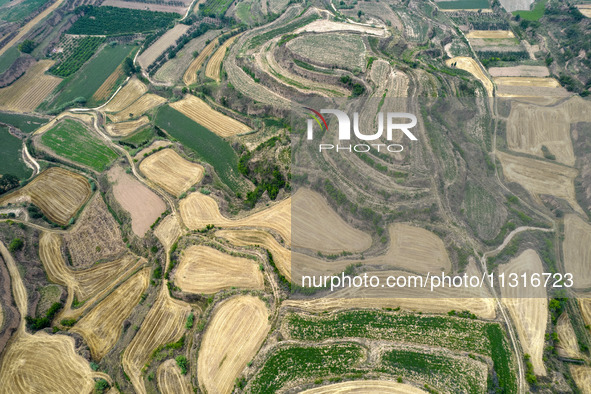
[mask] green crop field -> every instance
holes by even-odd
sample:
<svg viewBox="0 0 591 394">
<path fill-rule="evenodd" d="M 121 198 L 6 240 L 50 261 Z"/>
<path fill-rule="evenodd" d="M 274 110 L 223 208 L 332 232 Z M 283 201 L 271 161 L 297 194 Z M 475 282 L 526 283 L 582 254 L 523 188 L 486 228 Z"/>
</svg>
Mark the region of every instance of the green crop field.
<svg viewBox="0 0 591 394">
<path fill-rule="evenodd" d="M 490 8 L 490 4 L 489 4 L 488 0 L 453 0 L 451 1 L 441 1 L 436 3 L 440 9 L 486 9 Z"/>
<path fill-rule="evenodd" d="M 362 352 L 359 346 L 351 344 L 315 347 L 290 347 L 276 350 L 267 360 L 252 381 L 248 388 L 248 392 L 257 393 L 274 393 L 286 383 L 297 379 L 336 376 L 350 372 L 354 372 L 353 367 L 360 362 Z"/>
<path fill-rule="evenodd" d="M 0 9 L 0 19 L 9 22 L 19 22 L 36 11 L 39 8 L 49 1 L 47 0 L 25 0 L 16 5 L 8 8 Z"/>
<path fill-rule="evenodd" d="M 81 124 L 72 120 L 66 119 L 42 135 L 41 142 L 48 148 L 52 150 L 55 154 L 93 169 L 100 172 L 104 170 L 116 159 L 118 155 L 100 139 L 89 131 Z"/>
<path fill-rule="evenodd" d="M 49 69 L 50 72 L 58 76 L 65 78 L 73 74 L 81 68 L 85 62 L 91 58 L 98 48 L 104 41 L 105 37 L 83 37 L 75 42 L 72 48 L 62 54 L 58 59 L 58 63 Z"/>
<path fill-rule="evenodd" d="M 514 11 L 512 14 L 516 16 L 519 15 L 521 19 L 532 21 L 537 21 L 543 16 L 547 0 L 538 0 L 535 4 L 533 9 L 529 11 Z"/>
<path fill-rule="evenodd" d="M 23 179 L 27 179 L 31 174 L 32 170 L 26 166 L 21 157 L 22 142 L 19 138 L 15 137 L 9 133 L 8 128 L 4 126 L 0 126 L 0 156 L 3 160 L 0 160 L 0 174 L 10 174 L 15 176 L 22 180 Z"/>
<path fill-rule="evenodd" d="M 0 73 L 2 73 L 8 69 L 20 55 L 20 53 L 17 47 L 15 46 L 14 46 L 10 48 L 1 56 L 0 57 Z"/>
<path fill-rule="evenodd" d="M 202 14 L 206 16 L 215 17 L 223 16 L 229 7 L 233 2 L 233 0 L 208 0 L 201 6 L 200 4 L 199 8 Z"/>
<path fill-rule="evenodd" d="M 50 103 L 45 103 L 40 106 L 40 109 L 51 109 L 58 110 L 65 105 L 75 100 L 80 99 L 89 100 L 96 91 L 109 76 L 136 47 L 132 45 L 107 45 L 92 59 L 88 62 L 75 74 L 61 82 L 55 90 L 59 92 Z M 90 105 L 99 103 L 86 103 Z"/>
<path fill-rule="evenodd" d="M 132 135 L 120 140 L 121 144 L 130 146 L 134 148 L 138 148 L 138 147 L 146 145 L 151 142 L 155 135 L 152 127 L 148 126 L 137 132 Z"/>
<path fill-rule="evenodd" d="M 104 35 L 113 36 L 152 31 L 156 31 L 169 25 L 175 19 L 180 17 L 175 13 L 149 11 L 105 6 L 100 7 L 88 6 L 84 6 L 85 15 L 77 20 L 67 32 L 70 34 Z"/>
<path fill-rule="evenodd" d="M 237 155 L 229 143 L 209 130 L 169 106 L 162 106 L 159 110 L 154 124 L 167 132 L 173 137 L 177 139 L 184 145 L 194 151 L 202 159 L 213 166 L 220 179 L 233 190 L 237 191 L 241 189 L 242 183 L 241 178 L 238 172 L 238 159 Z"/>
<path fill-rule="evenodd" d="M 17 128 L 26 133 L 32 132 L 41 126 L 47 123 L 48 119 L 43 118 L 30 115 L 28 115 L 13 113 L 0 112 L 0 123 L 4 123 L 9 124 Z"/>
</svg>

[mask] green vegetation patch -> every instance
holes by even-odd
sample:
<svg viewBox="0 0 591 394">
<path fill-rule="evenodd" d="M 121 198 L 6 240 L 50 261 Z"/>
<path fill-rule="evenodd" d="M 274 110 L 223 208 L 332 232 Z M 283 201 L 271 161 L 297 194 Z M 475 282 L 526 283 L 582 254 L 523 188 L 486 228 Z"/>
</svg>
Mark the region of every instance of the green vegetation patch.
<svg viewBox="0 0 591 394">
<path fill-rule="evenodd" d="M 101 172 L 108 168 L 111 163 L 116 159 L 118 155 L 100 139 L 89 131 L 81 124 L 72 120 L 66 119 L 42 135 L 41 142 L 55 153 L 60 156 Z"/>
<path fill-rule="evenodd" d="M 220 179 L 233 190 L 236 191 L 241 188 L 242 182 L 238 170 L 238 158 L 236 153 L 228 142 L 209 130 L 167 105 L 161 107 L 157 114 L 155 122 L 156 126 L 167 131 L 172 136 L 177 139 L 184 145 L 194 151 L 202 159 L 213 166 Z"/>
<path fill-rule="evenodd" d="M 32 132 L 41 126 L 47 123 L 48 119 L 30 115 L 19 114 L 15 113 L 8 113 L 0 112 L 0 122 L 3 123 L 9 124 L 13 126 L 26 133 Z"/>
<path fill-rule="evenodd" d="M 77 9 L 77 12 L 84 15 L 76 21 L 68 31 L 69 34 L 104 35 L 113 36 L 152 31 L 156 31 L 169 25 L 174 19 L 180 16 L 175 13 L 159 12 L 104 6 L 99 7 L 91 6 L 82 6 Z"/>
<path fill-rule="evenodd" d="M 64 53 L 64 56 L 59 58 L 59 63 L 49 69 L 50 72 L 56 75 L 64 78 L 70 76 L 80 69 L 85 62 L 89 60 L 96 51 L 100 45 L 104 42 L 105 38 L 103 37 L 84 37 L 76 41 L 75 47 Z"/>
<path fill-rule="evenodd" d="M 340 68 L 353 69 L 361 69 L 365 63 L 365 47 L 362 39 L 360 35 L 350 34 L 326 33 L 319 35 L 305 35 L 291 40 L 288 45 L 289 49 L 299 56 L 309 60 L 312 63 L 319 63 L 323 65 L 334 65 Z"/>
<path fill-rule="evenodd" d="M 490 7 L 488 0 L 454 0 L 452 1 L 441 1 L 436 3 L 440 9 L 489 9 Z"/>
<path fill-rule="evenodd" d="M 10 48 L 1 56 L 0 57 L 0 73 L 2 73 L 6 71 L 16 60 L 20 55 L 20 53 L 17 48 L 18 47 L 14 46 Z"/>
<path fill-rule="evenodd" d="M 274 393 L 286 383 L 298 379 L 321 377 L 338 376 L 351 371 L 362 359 L 362 347 L 351 344 L 311 347 L 289 347 L 276 350 L 268 359 L 251 382 L 247 391 L 254 393 Z"/>
<path fill-rule="evenodd" d="M 10 174 L 15 176 L 20 179 L 27 179 L 31 174 L 32 170 L 26 166 L 21 156 L 22 142 L 20 139 L 10 134 L 8 128 L 4 126 L 0 126 L 0 156 L 3 160 L 0 160 L 0 175 Z"/>
<path fill-rule="evenodd" d="M 85 104 L 99 88 L 102 84 L 111 74 L 136 47 L 132 45 L 107 45 L 92 59 L 88 62 L 75 74 L 61 82 L 56 89 L 59 93 L 53 99 L 50 104 L 41 104 L 40 109 L 53 109 L 59 112 L 63 108 L 76 102 L 81 104 Z"/>
<path fill-rule="evenodd" d="M 24 0 L 16 5 L 0 9 L 0 19 L 9 22 L 19 22 L 23 20 L 32 14 L 43 5 L 49 1 L 47 0 Z"/>
<path fill-rule="evenodd" d="M 120 140 L 119 142 L 120 144 L 129 146 L 133 148 L 138 148 L 146 145 L 150 143 L 155 137 L 155 133 L 152 127 L 146 127 L 132 135 Z"/>
<path fill-rule="evenodd" d="M 215 18 L 215 17 L 219 17 L 225 14 L 230 5 L 232 4 L 233 0 L 208 0 L 204 3 L 199 5 L 199 9 L 203 15 Z"/>
<path fill-rule="evenodd" d="M 533 9 L 529 11 L 523 11 L 525 10 L 518 11 L 514 11 L 513 14 L 514 16 L 518 16 L 522 19 L 530 21 L 537 21 L 543 16 L 547 0 L 538 0 L 535 4 Z"/>
</svg>

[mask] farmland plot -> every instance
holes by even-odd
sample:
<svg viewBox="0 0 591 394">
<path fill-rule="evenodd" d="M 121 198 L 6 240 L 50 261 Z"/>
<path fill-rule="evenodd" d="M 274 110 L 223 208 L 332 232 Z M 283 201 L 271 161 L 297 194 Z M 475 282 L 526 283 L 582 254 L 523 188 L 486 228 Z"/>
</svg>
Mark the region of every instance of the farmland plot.
<svg viewBox="0 0 591 394">
<path fill-rule="evenodd" d="M 570 365 L 570 371 L 575 382 L 577 386 L 583 392 L 581 393 L 587 394 L 591 393 L 589 389 L 591 386 L 591 368 L 587 366 L 579 365 Z"/>
<path fill-rule="evenodd" d="M 579 350 L 579 344 L 574 330 L 569 317 L 567 313 L 563 313 L 558 320 L 556 327 L 556 331 L 558 335 L 557 353 L 562 357 L 578 359 L 582 356 Z"/>
<path fill-rule="evenodd" d="M 488 69 L 489 73 L 492 77 L 536 77 L 540 78 L 547 77 L 550 75 L 547 67 L 543 66 L 539 66 L 519 65 L 520 66 L 504 67 L 491 67 Z"/>
<path fill-rule="evenodd" d="M 131 104 L 120 111 L 114 114 L 109 114 L 108 116 L 111 121 L 116 122 L 121 122 L 140 117 L 148 111 L 165 103 L 166 99 L 160 96 L 153 94 L 149 93 L 142 96 Z"/>
<path fill-rule="evenodd" d="M 123 122 L 115 123 L 110 123 L 105 126 L 105 128 L 109 135 L 116 137 L 123 137 L 127 136 L 131 134 L 150 123 L 149 117 L 145 116 L 141 116 L 140 118 L 133 120 Z"/>
<path fill-rule="evenodd" d="M 191 63 L 185 72 L 183 78 L 183 82 L 187 85 L 191 85 L 197 82 L 197 73 L 203 65 L 208 57 L 212 54 L 218 43 L 218 39 L 216 38 L 209 43 L 198 55 Z"/>
<path fill-rule="evenodd" d="M 145 93 L 146 93 L 148 89 L 146 85 L 140 81 L 136 77 L 132 77 L 128 82 L 114 97 L 111 101 L 102 108 L 106 112 L 117 112 L 122 110 L 130 105 Z"/>
<path fill-rule="evenodd" d="M 174 282 L 185 292 L 197 294 L 212 294 L 224 289 L 239 288 L 260 290 L 264 288 L 263 276 L 256 261 L 223 253 L 210 247 L 193 245 L 182 252 L 180 264 L 174 276 Z"/>
<path fill-rule="evenodd" d="M 143 69 L 147 69 L 153 62 L 171 46 L 175 45 L 176 40 L 186 33 L 190 26 L 181 23 L 169 30 L 157 40 L 137 58 L 137 62 Z"/>
<path fill-rule="evenodd" d="M 24 187 L 16 191 L 0 197 L 0 206 L 21 201 L 29 201 L 36 205 L 51 220 L 60 225 L 67 225 L 70 220 L 78 211 L 91 195 L 91 190 L 90 185 L 85 177 L 67 170 L 57 167 L 51 167 L 41 173 L 32 181 Z"/>
<path fill-rule="evenodd" d="M 32 172 L 30 168 L 27 167 L 22 157 L 22 152 L 23 142 L 9 132 L 9 128 L 4 126 L 0 125 L 0 155 L 3 159 L 0 163 L 0 175 L 10 174 L 22 179 L 26 179 L 31 176 Z"/>
<path fill-rule="evenodd" d="M 120 64 L 109 76 L 96 91 L 92 96 L 90 100 L 93 103 L 105 101 L 110 98 L 112 93 L 119 84 L 116 82 L 124 80 L 124 73 L 123 68 Z"/>
<path fill-rule="evenodd" d="M 499 97 L 529 97 L 533 96 L 562 97 L 566 97 L 571 94 L 561 87 L 559 83 L 556 79 L 552 78 L 520 77 L 498 77 L 493 79 L 497 87 Z"/>
<path fill-rule="evenodd" d="M 489 97 L 492 97 L 494 88 L 492 83 L 481 68 L 477 62 L 473 59 L 469 57 L 465 57 L 461 56 L 446 60 L 446 65 L 449 67 L 456 67 L 463 70 L 468 72 L 474 76 L 478 80 L 482 83 Z"/>
<path fill-rule="evenodd" d="M 297 34 L 305 32 L 316 33 L 346 32 L 362 33 L 364 34 L 378 36 L 385 36 L 388 32 L 383 28 L 372 27 L 367 25 L 347 23 L 331 21 L 322 19 L 314 21 L 296 30 L 295 33 Z"/>
<path fill-rule="evenodd" d="M 157 370 L 157 377 L 158 387 L 163 394 L 189 394 L 193 393 L 192 388 L 186 377 L 181 374 L 181 371 L 174 359 L 169 359 L 160 365 Z"/>
<path fill-rule="evenodd" d="M 118 0 L 106 0 L 101 3 L 102 6 L 109 6 L 121 8 L 126 8 L 136 10 L 145 10 L 168 13 L 176 13 L 182 15 L 184 15 L 191 1 L 186 0 L 174 1 L 164 1 L 160 3 L 147 3 L 138 1 Z"/>
<path fill-rule="evenodd" d="M 567 214 L 564 220 L 564 232 L 565 236 L 563 246 L 565 271 L 573 274 L 574 288 L 584 288 L 591 287 L 591 226 L 575 214 Z"/>
<path fill-rule="evenodd" d="M 211 57 L 208 62 L 206 68 L 205 73 L 206 77 L 211 78 L 218 82 L 221 80 L 220 75 L 222 62 L 226 54 L 226 52 L 229 47 L 240 35 L 240 33 L 226 40 L 216 51 Z"/>
<path fill-rule="evenodd" d="M 11 85 L 0 89 L 0 109 L 18 112 L 33 112 L 41 103 L 60 83 L 61 79 L 57 77 L 45 74 L 45 72 L 55 63 L 50 60 L 41 60 L 27 70 L 24 75 Z"/>
<path fill-rule="evenodd" d="M 167 250 L 171 247 L 176 240 L 180 237 L 183 232 L 180 226 L 179 217 L 175 214 L 168 216 L 164 218 L 154 231 L 154 234 Z"/>
<path fill-rule="evenodd" d="M 361 380 L 359 381 L 353 381 L 331 384 L 303 391 L 302 394 L 329 394 L 333 393 L 346 394 L 357 394 L 374 392 L 377 393 L 406 394 L 416 394 L 427 393 L 427 392 L 409 384 L 399 383 L 391 381 L 381 381 Z"/>
<path fill-rule="evenodd" d="M 365 55 L 366 51 L 364 43 L 359 35 L 334 33 L 327 33 L 316 35 L 304 35 L 296 38 L 288 42 L 287 46 L 293 53 L 306 59 L 311 63 L 329 67 L 333 66 L 350 70 L 361 70 L 365 68 Z"/>
<path fill-rule="evenodd" d="M 204 169 L 201 165 L 187 161 L 172 149 L 165 149 L 149 156 L 141 162 L 140 169 L 145 176 L 171 194 L 177 197 L 188 190 L 191 186 L 201 181 L 204 174 Z"/>
</svg>

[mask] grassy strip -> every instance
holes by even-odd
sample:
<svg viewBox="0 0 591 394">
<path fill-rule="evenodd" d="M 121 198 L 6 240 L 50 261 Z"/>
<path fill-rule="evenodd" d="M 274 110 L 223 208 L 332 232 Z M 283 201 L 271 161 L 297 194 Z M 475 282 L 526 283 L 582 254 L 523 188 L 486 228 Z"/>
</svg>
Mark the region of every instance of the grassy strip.
<svg viewBox="0 0 591 394">
<path fill-rule="evenodd" d="M 18 138 L 10 134 L 6 126 L 0 126 L 0 156 L 3 160 L 0 160 L 0 175 L 11 174 L 22 180 L 28 178 L 31 174 L 31 169 L 27 167 L 21 157 L 20 151 L 22 147 L 22 141 Z"/>
<path fill-rule="evenodd" d="M 0 122 L 3 123 L 9 124 L 13 126 L 26 133 L 30 133 L 48 122 L 48 120 L 44 118 L 28 115 L 13 113 L 8 113 L 0 112 Z"/>
</svg>

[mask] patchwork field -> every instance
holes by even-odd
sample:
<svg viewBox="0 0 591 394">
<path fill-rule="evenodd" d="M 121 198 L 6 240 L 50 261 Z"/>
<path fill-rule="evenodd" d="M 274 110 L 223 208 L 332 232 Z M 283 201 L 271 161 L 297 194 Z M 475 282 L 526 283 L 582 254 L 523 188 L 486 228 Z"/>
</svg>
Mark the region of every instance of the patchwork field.
<svg viewBox="0 0 591 394">
<path fill-rule="evenodd" d="M 71 264 L 77 268 L 88 268 L 96 262 L 102 259 L 114 257 L 124 252 L 125 248 L 119 226 L 109 211 L 100 194 L 97 193 L 88 204 L 78 219 L 77 223 L 71 231 L 64 235 L 64 239 L 67 245 L 71 258 Z"/>
<path fill-rule="evenodd" d="M 219 305 L 206 329 L 201 344 L 198 357 L 198 380 L 203 391 L 214 393 L 228 393 L 232 391 L 236 379 L 247 364 L 255 355 L 265 338 L 270 328 L 268 320 L 268 312 L 264 302 L 260 299 L 252 296 L 236 296 Z"/>
<path fill-rule="evenodd" d="M 538 288 L 526 287 L 514 287 L 506 286 L 501 288 L 502 302 L 507 308 L 517 332 L 523 351 L 531 356 L 531 360 L 535 375 L 546 376 L 546 369 L 542 360 L 544 349 L 544 337 L 548 316 L 548 303 L 546 291 L 543 287 Z M 519 276 L 525 273 L 528 277 L 535 273 L 541 274 L 545 270 L 537 253 L 532 249 L 528 249 L 506 264 L 501 265 L 498 270 L 508 278 L 511 273 L 515 273 Z"/>
<path fill-rule="evenodd" d="M 128 82 L 113 98 L 109 103 L 105 105 L 102 109 L 107 112 L 117 112 L 122 110 L 130 105 L 145 93 L 146 93 L 148 89 L 146 85 L 140 81 L 136 77 L 132 77 Z"/>
<path fill-rule="evenodd" d="M 345 69 L 354 70 L 356 69 L 361 70 L 365 68 L 365 55 L 366 49 L 361 36 L 353 34 L 329 33 L 318 35 L 303 35 L 291 40 L 286 44 L 288 49 L 298 56 L 308 60 L 311 63 L 323 66 L 334 66 Z"/>
<path fill-rule="evenodd" d="M 331 384 L 303 391 L 302 394 L 358 394 L 375 392 L 376 393 L 407 394 L 416 394 L 427 393 L 427 392 L 409 384 L 399 383 L 391 381 L 381 381 L 362 380 L 358 381 L 353 381 Z"/>
<path fill-rule="evenodd" d="M 145 176 L 171 194 L 177 197 L 188 190 L 192 186 L 202 180 L 204 173 L 204 169 L 201 165 L 187 161 L 172 149 L 164 149 L 149 156 L 142 161 L 139 168 Z"/>
<path fill-rule="evenodd" d="M 117 342 L 121 334 L 124 320 L 128 318 L 134 308 L 139 302 L 142 295 L 149 285 L 150 270 L 145 268 L 122 284 L 95 307 L 74 326 L 70 331 L 78 333 L 83 336 L 90 349 L 92 356 L 94 360 L 99 360 L 103 358 Z"/>
<path fill-rule="evenodd" d="M 94 103 L 99 102 L 104 102 L 110 98 L 114 90 L 118 85 L 117 82 L 124 79 L 124 73 L 123 68 L 120 64 L 109 76 L 96 91 L 91 97 L 90 101 Z"/>
<path fill-rule="evenodd" d="M 222 137 L 227 137 L 252 131 L 250 127 L 228 116 L 213 109 L 206 103 L 202 100 L 192 95 L 187 95 L 184 99 L 170 104 L 170 106 L 204 127 Z"/>
<path fill-rule="evenodd" d="M 226 52 L 229 47 L 240 35 L 240 33 L 226 40 L 216 51 L 211 57 L 208 62 L 206 67 L 205 72 L 206 77 L 211 78 L 218 82 L 222 81 L 221 80 L 220 75 L 222 62 L 226 54 Z"/>
<path fill-rule="evenodd" d="M 496 154 L 500 161 L 503 167 L 503 174 L 509 182 L 517 182 L 522 186 L 540 203 L 539 195 L 544 194 L 550 194 L 564 199 L 577 211 L 582 213 L 582 209 L 579 206 L 576 199 L 573 180 L 577 175 L 578 171 L 572 168 L 539 160 L 510 155 L 503 152 L 497 151 Z"/>
<path fill-rule="evenodd" d="M 180 202 L 180 211 L 183 221 L 188 228 L 194 230 L 201 229 L 210 224 L 220 227 L 234 228 L 243 227 L 260 227 L 273 229 L 279 233 L 286 243 L 291 244 L 291 199 L 287 199 L 277 203 L 265 209 L 240 219 L 229 219 L 221 215 L 217 202 L 212 198 L 197 192 L 191 194 Z"/>
<path fill-rule="evenodd" d="M 564 237 L 563 247 L 565 271 L 573 274 L 574 288 L 584 288 L 591 287 L 591 226 L 577 215 L 570 214 L 565 216 L 564 221 Z"/>
<path fill-rule="evenodd" d="M 142 53 L 138 56 L 137 61 L 140 66 L 145 70 L 149 66 L 162 54 L 171 46 L 174 46 L 177 39 L 187 32 L 190 26 L 180 23 L 169 30 L 164 34 Z"/>
<path fill-rule="evenodd" d="M 280 274 L 284 276 L 289 281 L 291 281 L 291 251 L 280 244 L 272 235 L 267 232 L 259 230 L 221 230 L 216 232 L 216 236 L 226 239 L 236 246 L 260 246 L 265 248 L 272 254 L 273 260 Z"/>
<path fill-rule="evenodd" d="M 224 289 L 237 288 L 262 290 L 264 286 L 263 274 L 257 262 L 246 258 L 232 256 L 207 246 L 197 246 L 193 245 L 183 251 L 180 263 L 174 277 L 174 282 L 185 292 L 197 294 L 212 294 Z"/>
<path fill-rule="evenodd" d="M 41 173 L 32 181 L 24 187 L 16 191 L 0 197 L 0 206 L 21 201 L 30 201 L 39 208 L 51 220 L 60 225 L 67 225 L 70 220 L 78 211 L 91 195 L 91 190 L 90 185 L 85 177 L 67 170 L 57 167 L 51 167 Z"/>
<path fill-rule="evenodd" d="M 46 74 L 45 73 L 54 63 L 54 61 L 48 60 L 41 60 L 34 65 L 20 78 L 10 86 L 0 89 L 0 109 L 18 112 L 33 112 L 45 99 L 61 82 L 60 78 Z"/>
<path fill-rule="evenodd" d="M 161 393 L 166 394 L 189 394 L 193 393 L 192 387 L 185 376 L 181 374 L 181 371 L 174 359 L 169 359 L 160 365 L 157 370 L 157 377 L 158 387 Z"/>
<path fill-rule="evenodd" d="M 167 287 L 163 286 L 159 293 L 158 297 L 150 310 L 146 316 L 139 330 L 123 354 L 122 359 L 122 364 L 131 381 L 136 392 L 146 394 L 146 389 L 141 374 L 141 370 L 148 360 L 154 349 L 160 346 L 168 343 L 177 341 L 183 334 L 185 330 L 185 323 L 191 309 L 189 305 L 181 301 L 176 300 L 169 297 Z"/>
<path fill-rule="evenodd" d="M 456 57 L 451 59 L 446 60 L 446 66 L 454 68 L 458 68 L 468 72 L 481 82 L 487 92 L 489 97 L 492 97 L 494 88 L 492 83 L 476 61 L 472 58 L 468 57 Z"/>
<path fill-rule="evenodd" d="M 120 167 L 116 166 L 111 169 L 108 174 L 109 181 L 113 183 L 113 193 L 118 203 L 130 214 L 132 222 L 132 229 L 135 234 L 141 237 L 147 232 L 155 221 L 166 209 L 166 205 L 159 196 L 134 178 L 129 175 Z"/>
<path fill-rule="evenodd" d="M 183 82 L 187 85 L 191 85 L 197 82 L 197 73 L 201 68 L 205 62 L 206 59 L 212 54 L 218 43 L 218 39 L 216 38 L 209 43 L 198 55 L 190 64 L 183 76 Z"/>
<path fill-rule="evenodd" d="M 142 96 L 130 105 L 126 107 L 122 110 L 114 114 L 108 114 L 109 119 L 113 122 L 121 122 L 136 118 L 144 114 L 151 109 L 161 105 L 166 102 L 166 99 L 160 96 L 153 94 L 149 93 Z"/>
<path fill-rule="evenodd" d="M 110 123 L 105 126 L 105 128 L 109 135 L 116 137 L 122 137 L 127 136 L 138 130 L 143 127 L 149 124 L 151 122 L 147 116 L 142 116 L 137 119 L 124 122 L 116 123 Z"/>
</svg>

